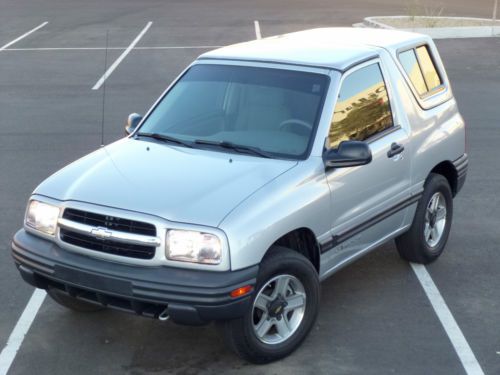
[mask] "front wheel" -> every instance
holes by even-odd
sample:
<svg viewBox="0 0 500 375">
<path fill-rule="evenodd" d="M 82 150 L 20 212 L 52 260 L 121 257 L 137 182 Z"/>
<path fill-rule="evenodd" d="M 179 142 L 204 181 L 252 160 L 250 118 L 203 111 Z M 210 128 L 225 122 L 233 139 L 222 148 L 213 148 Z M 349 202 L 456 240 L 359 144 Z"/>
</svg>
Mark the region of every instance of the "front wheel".
<svg viewBox="0 0 500 375">
<path fill-rule="evenodd" d="M 253 300 L 246 314 L 242 318 L 223 322 L 219 324 L 224 338 L 232 350 L 248 361 L 261 364 L 271 362 L 287 356 L 301 344 L 313 326 L 318 313 L 320 292 L 318 276 L 316 269 L 304 256 L 292 250 L 280 247 L 272 248 L 269 255 L 264 258 L 260 270 Z"/>
<path fill-rule="evenodd" d="M 451 190 L 447 179 L 441 175 L 437 174 L 430 174 L 426 182 L 423 194 L 418 204 L 412 225 L 408 231 L 396 239 L 396 245 L 400 255 L 404 259 L 412 262 L 425 264 L 430 263 L 437 259 L 443 251 L 448 238 L 451 226 L 453 210 L 453 202 Z"/>
</svg>

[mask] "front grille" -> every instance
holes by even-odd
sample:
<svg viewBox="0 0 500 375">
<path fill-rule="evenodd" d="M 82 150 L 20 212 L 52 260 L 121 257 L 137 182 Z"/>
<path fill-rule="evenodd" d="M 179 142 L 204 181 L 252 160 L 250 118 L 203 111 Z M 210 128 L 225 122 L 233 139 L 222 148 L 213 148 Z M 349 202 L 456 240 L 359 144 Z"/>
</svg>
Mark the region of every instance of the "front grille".
<svg viewBox="0 0 500 375">
<path fill-rule="evenodd" d="M 63 214 L 63 218 L 79 223 L 97 227 L 104 227 L 113 230 L 130 233 L 143 235 L 156 236 L 156 227 L 151 224 L 117 217 L 99 214 L 80 210 L 67 208 Z"/>
<path fill-rule="evenodd" d="M 141 245 L 108 239 L 97 238 L 89 234 L 84 234 L 65 228 L 60 228 L 60 239 L 64 242 L 76 246 L 104 253 L 139 259 L 152 259 L 155 254 L 156 246 Z M 116 231 L 134 234 L 152 236 L 156 236 L 156 227 L 151 224 L 127 219 L 68 208 L 63 212 L 63 218 L 75 222 L 95 227 L 101 227 Z"/>
<path fill-rule="evenodd" d="M 155 251 L 155 246 L 148 246 L 131 244 L 110 240 L 97 239 L 95 237 L 60 228 L 60 236 L 61 240 L 67 243 L 84 248 L 105 253 L 141 259 L 150 259 L 154 257 Z"/>
</svg>

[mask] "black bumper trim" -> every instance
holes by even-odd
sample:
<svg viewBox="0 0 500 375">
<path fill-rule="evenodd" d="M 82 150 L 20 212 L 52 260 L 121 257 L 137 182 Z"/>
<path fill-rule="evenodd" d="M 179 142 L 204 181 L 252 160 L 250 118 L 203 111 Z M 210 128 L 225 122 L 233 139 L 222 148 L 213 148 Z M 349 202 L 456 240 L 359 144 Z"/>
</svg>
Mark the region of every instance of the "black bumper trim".
<svg viewBox="0 0 500 375">
<path fill-rule="evenodd" d="M 465 182 L 469 163 L 468 156 L 466 153 L 454 161 L 453 162 L 454 165 L 457 173 L 457 184 L 456 188 L 455 195 L 461 190 Z"/>
<path fill-rule="evenodd" d="M 147 267 L 126 265 L 88 257 L 65 250 L 54 243 L 27 233 L 22 229 L 15 234 L 12 243 L 12 255 L 24 280 L 33 286 L 44 289 L 55 288 L 74 296 L 109 307 L 155 317 L 166 307 L 172 320 L 178 323 L 197 325 L 214 320 L 233 319 L 243 315 L 250 303 L 251 295 L 236 299 L 230 297 L 230 291 L 245 285 L 255 285 L 258 271 L 258 265 L 241 270 L 221 272 L 195 270 L 167 267 Z"/>
<path fill-rule="evenodd" d="M 339 234 L 334 236 L 326 242 L 320 245 L 321 250 L 320 250 L 322 254 L 332 249 L 370 227 L 386 219 L 392 215 L 408 207 L 417 202 L 422 197 L 422 192 L 405 199 L 402 201 L 369 219 L 362 223 Z"/>
</svg>

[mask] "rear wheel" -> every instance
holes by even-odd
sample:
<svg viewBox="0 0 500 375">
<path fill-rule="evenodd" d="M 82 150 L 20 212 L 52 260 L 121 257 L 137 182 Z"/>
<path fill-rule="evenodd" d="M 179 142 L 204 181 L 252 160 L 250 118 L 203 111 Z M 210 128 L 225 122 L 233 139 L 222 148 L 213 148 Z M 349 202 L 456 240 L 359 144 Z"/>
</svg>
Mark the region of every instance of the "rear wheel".
<svg viewBox="0 0 500 375">
<path fill-rule="evenodd" d="M 317 271 L 308 259 L 293 250 L 281 247 L 275 247 L 262 261 L 253 300 L 246 314 L 242 318 L 218 323 L 224 338 L 232 350 L 247 360 L 254 363 L 267 363 L 285 357 L 297 348 L 305 338 L 311 329 L 317 317 L 319 304 L 319 283 Z"/>
<path fill-rule="evenodd" d="M 412 262 L 425 264 L 430 263 L 437 259 L 443 251 L 448 238 L 451 226 L 453 210 L 453 200 L 450 186 L 446 178 L 438 174 L 430 174 L 426 182 L 423 195 L 418 204 L 413 222 L 408 232 L 407 232 L 396 239 L 396 245 L 399 253 L 402 258 Z"/>
<path fill-rule="evenodd" d="M 99 311 L 104 309 L 104 307 L 84 301 L 68 295 L 56 289 L 51 289 L 47 289 L 47 294 L 56 302 L 60 305 L 65 307 L 71 310 L 81 312 L 94 312 Z"/>
</svg>

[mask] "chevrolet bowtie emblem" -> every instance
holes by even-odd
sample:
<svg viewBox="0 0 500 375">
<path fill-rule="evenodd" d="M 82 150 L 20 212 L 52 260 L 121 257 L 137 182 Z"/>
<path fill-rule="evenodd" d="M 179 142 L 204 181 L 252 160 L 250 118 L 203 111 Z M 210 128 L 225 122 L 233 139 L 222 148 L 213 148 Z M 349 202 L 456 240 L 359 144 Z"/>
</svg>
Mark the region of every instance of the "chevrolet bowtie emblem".
<svg viewBox="0 0 500 375">
<path fill-rule="evenodd" d="M 107 239 L 111 237 L 112 236 L 112 232 L 102 227 L 96 227 L 98 228 L 94 228 L 91 230 L 91 234 L 95 237 L 99 239 Z"/>
</svg>

